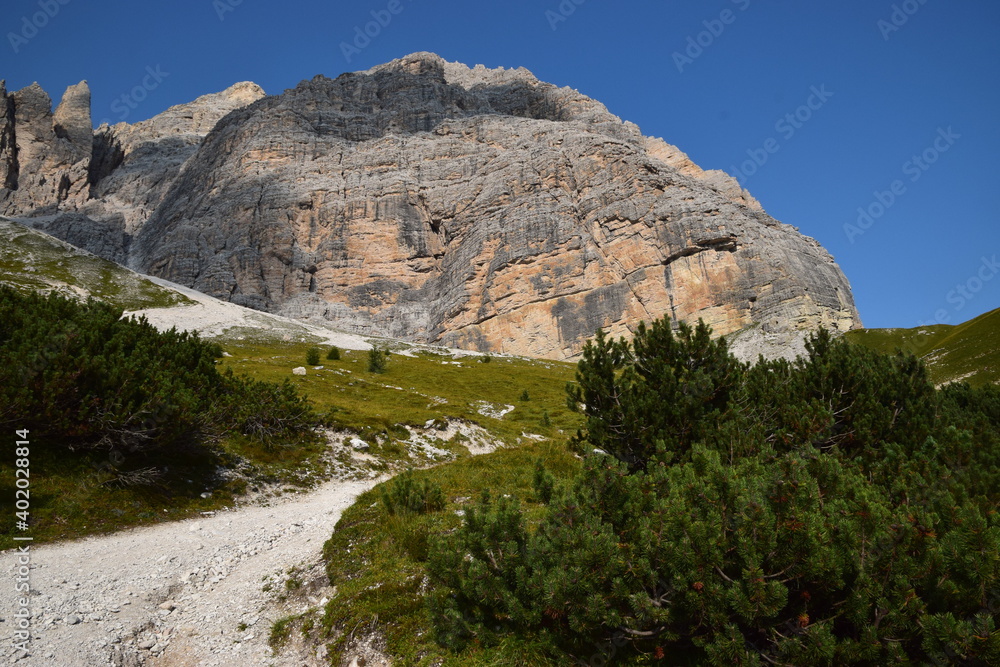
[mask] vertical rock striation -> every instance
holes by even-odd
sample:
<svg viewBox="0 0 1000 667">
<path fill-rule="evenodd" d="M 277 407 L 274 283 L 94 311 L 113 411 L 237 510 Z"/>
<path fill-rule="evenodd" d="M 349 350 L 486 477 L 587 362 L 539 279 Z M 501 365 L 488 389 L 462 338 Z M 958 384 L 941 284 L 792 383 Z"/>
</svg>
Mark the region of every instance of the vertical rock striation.
<svg viewBox="0 0 1000 667">
<path fill-rule="evenodd" d="M 841 331 L 860 325 L 848 282 L 829 254 L 817 243 L 767 215 L 753 197 L 722 171 L 703 171 L 676 147 L 647 136 L 577 91 L 540 82 L 528 70 L 472 68 L 421 52 L 371 69 L 330 79 L 320 76 L 271 98 L 251 84 L 241 84 L 139 124 L 99 128 L 94 140 L 88 175 L 89 201 L 64 207 L 79 216 L 48 230 L 64 237 L 77 235 L 138 268 L 240 304 L 296 317 L 322 319 L 348 330 L 492 351 L 558 358 L 572 358 L 598 327 L 624 334 L 638 322 L 668 314 L 683 320 L 705 319 L 721 335 L 752 328 L 766 336 L 792 334 L 822 326 Z M 69 138 L 71 123 L 57 122 Z M 98 222 L 115 228 L 98 234 Z M 20 120 L 13 127 L 21 146 Z"/>
<path fill-rule="evenodd" d="M 63 205 L 73 207 L 81 205 L 86 201 L 87 172 L 92 151 L 92 129 L 90 117 L 90 89 L 85 81 L 68 88 L 55 112 L 49 95 L 36 83 L 5 97 L 7 115 L 6 128 L 0 131 L 6 140 L 0 138 L 0 163 L 4 163 L 4 189 L 0 191 L 0 212 L 11 214 L 53 212 Z"/>
<path fill-rule="evenodd" d="M 17 189 L 18 172 L 16 148 L 16 140 L 14 130 L 15 122 L 13 98 L 6 93 L 6 81 L 0 79 L 0 202 L 3 198 L 4 191 Z"/>
</svg>

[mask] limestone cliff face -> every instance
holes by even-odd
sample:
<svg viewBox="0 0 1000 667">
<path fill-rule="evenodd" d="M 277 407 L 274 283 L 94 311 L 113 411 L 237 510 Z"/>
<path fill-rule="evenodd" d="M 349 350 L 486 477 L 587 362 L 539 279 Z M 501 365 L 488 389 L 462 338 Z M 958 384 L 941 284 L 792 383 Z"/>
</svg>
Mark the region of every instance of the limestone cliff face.
<svg viewBox="0 0 1000 667">
<path fill-rule="evenodd" d="M 51 97 L 36 83 L 8 96 L 4 86 L 0 84 L 0 185 L 0 213 L 10 214 L 27 211 L 55 210 L 61 205 L 72 207 L 82 205 L 87 199 L 87 178 L 92 149 L 92 129 L 90 113 L 90 89 L 85 81 L 67 89 L 58 107 L 53 113 Z"/>
<path fill-rule="evenodd" d="M 183 164 L 196 153 L 203 139 L 224 116 L 265 96 L 264 91 L 255 84 L 243 81 L 220 93 L 203 96 L 191 103 L 175 106 L 151 119 L 131 125 L 124 123 L 99 128 L 95 135 L 95 157 L 92 167 L 92 203 L 84 209 L 94 216 L 116 214 L 120 216 L 126 235 L 133 235 L 154 212 L 177 177 Z"/>
<path fill-rule="evenodd" d="M 299 318 L 324 318 L 342 329 L 507 353 L 568 359 L 599 326 L 624 334 L 640 320 L 669 314 L 684 321 L 704 318 L 721 335 L 756 325 L 771 333 L 803 331 L 822 325 L 842 331 L 860 325 L 848 283 L 828 252 L 793 228 L 769 218 L 758 202 L 724 172 L 702 171 L 679 150 L 661 140 L 645 136 L 578 92 L 540 82 L 526 70 L 471 68 L 422 53 L 333 80 L 319 76 L 273 98 L 251 89 L 230 95 L 232 112 L 196 123 L 192 113 L 98 130 L 90 167 L 90 201 L 75 207 L 74 230 L 118 218 L 118 236 L 93 232 L 134 267 L 242 304 Z M 191 115 L 192 132 L 173 130 Z"/>
<path fill-rule="evenodd" d="M 200 97 L 192 103 L 175 106 L 149 120 L 132 125 L 121 123 L 92 130 L 90 95 L 86 82 L 70 87 L 53 113 L 50 98 L 36 83 L 9 96 L 0 81 L 0 213 L 25 218 L 51 234 L 108 259 L 126 264 L 131 237 L 156 209 L 185 162 L 194 155 L 205 136 L 224 115 L 265 96 L 263 89 L 252 83 L 239 83 L 220 93 Z"/>
</svg>

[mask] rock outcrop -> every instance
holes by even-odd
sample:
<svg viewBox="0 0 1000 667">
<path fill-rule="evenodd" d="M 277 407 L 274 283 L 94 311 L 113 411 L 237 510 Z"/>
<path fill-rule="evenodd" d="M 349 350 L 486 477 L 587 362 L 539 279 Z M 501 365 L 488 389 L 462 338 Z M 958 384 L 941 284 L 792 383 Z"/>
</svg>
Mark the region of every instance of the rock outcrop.
<svg viewBox="0 0 1000 667">
<path fill-rule="evenodd" d="M 769 217 L 753 197 L 722 171 L 703 171 L 676 147 L 646 136 L 579 92 L 540 82 L 527 70 L 471 68 L 423 52 L 368 70 L 331 79 L 319 76 L 272 98 L 243 83 L 221 94 L 226 114 L 200 113 L 207 97 L 137 125 L 102 126 L 94 139 L 88 202 L 62 202 L 64 231 L 52 220 L 47 231 L 66 238 L 92 223 L 104 254 L 117 245 L 119 262 L 243 305 L 300 318 L 321 318 L 350 331 L 492 351 L 560 358 L 571 358 L 599 326 L 623 334 L 638 322 L 668 314 L 683 320 L 705 319 L 720 335 L 755 328 L 764 334 L 791 334 L 821 326 L 841 331 L 860 325 L 847 280 L 821 245 Z M 20 147 L 19 120 L 13 127 Z"/>
<path fill-rule="evenodd" d="M 16 142 L 14 132 L 14 110 L 13 99 L 7 95 L 5 81 L 0 80 L 0 192 L 12 190 L 17 186 Z"/>
<path fill-rule="evenodd" d="M 206 135 L 224 115 L 266 96 L 262 88 L 250 82 L 238 83 L 223 92 L 204 96 L 190 103 L 173 107 L 149 120 L 130 125 L 125 123 L 93 129 L 90 112 L 90 91 L 85 81 L 67 89 L 59 106 L 52 112 L 50 97 L 36 84 L 8 96 L 0 83 L 0 214 L 25 217 L 49 233 L 115 262 L 126 263 L 132 234 L 150 217 L 179 173 L 181 166 L 195 153 Z"/>
<path fill-rule="evenodd" d="M 4 113 L 4 120 L 0 123 L 0 172 L 4 186 L 0 193 L 0 214 L 54 212 L 61 206 L 74 208 L 85 204 L 88 192 L 88 171 L 91 159 L 93 135 L 90 112 L 90 89 L 85 81 L 67 89 L 60 103 L 53 114 L 51 97 L 36 83 L 10 95 L 0 88 L 0 113 Z"/>
<path fill-rule="evenodd" d="M 177 177 L 183 164 L 196 153 L 204 138 L 225 115 L 266 96 L 258 85 L 243 81 L 222 92 L 203 96 L 191 103 L 174 106 L 149 120 L 133 124 L 120 123 L 113 126 L 102 125 L 95 134 L 95 157 L 92 169 L 92 203 L 84 209 L 93 217 L 120 216 L 125 234 L 131 236 L 152 215 Z"/>
</svg>

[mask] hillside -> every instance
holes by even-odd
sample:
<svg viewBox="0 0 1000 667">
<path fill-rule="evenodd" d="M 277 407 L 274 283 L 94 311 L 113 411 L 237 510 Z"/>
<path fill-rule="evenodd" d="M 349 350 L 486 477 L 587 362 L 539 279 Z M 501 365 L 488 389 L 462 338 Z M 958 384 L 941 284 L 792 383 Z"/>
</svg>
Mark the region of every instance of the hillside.
<svg viewBox="0 0 1000 667">
<path fill-rule="evenodd" d="M 52 582 L 38 600 L 38 623 L 46 625 L 48 658 L 62 664 L 180 664 L 214 655 L 226 665 L 321 665 L 364 658 L 372 665 L 388 658 L 404 664 L 433 656 L 453 664 L 479 665 L 519 659 L 535 664 L 556 664 L 542 636 L 513 637 L 497 646 L 456 651 L 439 645 L 425 590 L 442 591 L 440 581 L 429 584 L 429 559 L 438 538 L 459 528 L 482 491 L 524 499 L 527 521 L 541 521 L 548 505 L 537 501 L 539 459 L 563 486 L 586 466 L 568 440 L 584 423 L 584 415 L 569 410 L 564 389 L 578 367 L 564 362 L 477 353 L 342 332 L 250 309 L 109 264 L 43 234 L 4 221 L 4 281 L 25 291 L 54 289 L 80 299 L 88 295 L 133 308 L 159 329 L 193 329 L 223 346 L 219 366 L 258 381 L 290 382 L 327 421 L 317 440 L 264 446 L 232 436 L 219 441 L 211 459 L 173 462 L 159 486 L 122 485 L 113 477 L 120 460 L 99 453 L 52 462 L 35 456 L 37 470 L 47 472 L 33 480 L 34 564 Z M 869 346 L 923 345 L 934 374 L 982 362 L 992 374 L 996 359 L 984 344 L 997 326 L 996 312 L 957 327 L 850 333 L 851 340 Z M 430 513 L 390 512 L 386 498 L 409 504 L 421 489 L 440 493 L 442 505 Z M 113 575 L 95 572 L 95 556 L 128 551 Z M 374 372 L 368 364 L 372 348 L 391 350 L 384 372 Z M 736 336 L 758 346 L 772 335 L 750 327 Z M 114 534 L 87 541 L 45 544 L 63 538 L 107 532 Z M 846 375 L 879 386 L 896 386 L 851 370 Z M 786 387 L 778 405 L 810 392 Z M 424 469 L 377 485 L 380 480 L 412 467 Z M 312 347 L 321 353 L 319 364 L 305 363 Z M 0 465 L 4 478 L 14 479 L 10 463 Z M 149 572 L 149 553 L 158 554 L 154 572 Z M 130 589 L 151 591 L 147 597 L 129 596 Z M 141 531 L 120 531 L 130 525 L 149 525 Z M 586 645 L 583 656 L 604 650 Z"/>
<path fill-rule="evenodd" d="M 473 251 L 431 248 L 399 199 L 360 204 L 337 232 L 350 239 L 359 229 L 368 247 L 419 247 L 415 273 L 432 275 L 450 261 L 504 299 L 549 295 L 525 307 L 554 301 L 554 329 L 498 300 L 477 303 L 471 335 L 412 335 L 402 330 L 433 310 L 430 290 L 397 299 L 411 287 L 368 271 L 366 254 L 323 268 L 320 241 L 310 257 L 286 249 L 262 187 L 257 212 L 242 220 L 270 240 L 255 249 L 237 239 L 239 270 L 303 268 L 309 294 L 321 294 L 325 270 L 370 319 L 338 331 L 326 315 L 301 322 L 260 308 L 301 315 L 309 309 L 274 307 L 229 284 L 216 298 L 158 277 L 145 277 L 9 220 L 0 220 L 0 280 L 24 292 L 45 291 L 106 301 L 162 330 L 192 330 L 220 346 L 205 366 L 264 388 L 284 385 L 295 397 L 307 395 L 318 419 L 306 437 L 255 442 L 246 432 L 191 429 L 205 450 L 150 459 L 109 446 L 52 454 L 60 440 L 32 435 L 34 564 L 49 584 L 36 603 L 52 664 L 182 664 L 216 658 L 220 664 L 380 664 L 560 664 L 572 658 L 611 661 L 620 647 L 608 628 L 639 628 L 627 642 L 628 664 L 654 663 L 669 654 L 682 664 L 758 662 L 793 664 L 887 664 L 890 656 L 996 655 L 998 634 L 979 617 L 994 604 L 997 575 L 949 562 L 950 548 L 996 553 L 1000 533 L 995 516 L 995 394 L 933 393 L 916 366 L 825 338 L 815 364 L 742 366 L 716 352 L 707 330 L 674 346 L 667 321 L 628 354 L 613 346 L 580 365 L 495 352 L 488 328 L 555 340 L 566 357 L 600 325 L 622 334 L 646 316 L 678 313 L 649 297 L 649 266 L 624 265 L 645 240 L 642 226 L 662 231 L 669 223 L 625 216 L 597 220 L 592 236 L 511 258 L 507 227 L 459 229 L 437 218 L 435 234 L 475 239 Z M 841 293 L 839 271 L 822 249 L 766 216 L 745 193 L 738 195 L 663 148 L 645 149 L 670 169 L 649 172 L 695 194 L 656 211 L 674 216 L 686 244 L 655 265 L 687 300 L 683 313 L 708 315 L 747 353 L 801 343 L 802 332 L 820 323 L 842 330 L 855 323 L 849 291 Z M 958 378 L 980 385 L 997 379 L 997 311 L 955 327 L 848 332 L 851 342 L 889 352 L 899 346 L 925 358 L 938 385 Z M 196 204 L 180 200 L 197 189 L 201 141 L 236 140 L 246 128 L 236 121 L 265 112 L 284 117 L 283 101 L 268 98 L 237 109 L 204 137 L 189 136 L 181 186 L 169 186 L 144 248 L 184 274 L 193 258 L 155 247 L 157 230 L 176 243 L 199 238 L 194 228 L 171 228 L 170 215 Z M 426 85 L 438 61 L 424 56 L 360 75 L 366 81 L 314 80 L 296 92 L 310 103 L 338 89 Z M 643 309 L 618 308 L 632 297 L 549 264 L 582 247 L 586 266 L 613 267 Z M 815 260 L 840 304 L 824 310 L 794 294 Z M 771 282 L 744 282 L 773 242 L 779 259 L 791 244 L 809 257 L 775 267 Z M 312 200 L 292 225 L 316 235 L 343 210 Z M 49 213 L 22 220 L 86 240 L 87 218 Z M 873 643 L 865 635 L 883 600 L 899 611 Z M 533 568 L 531 583 L 563 596 L 547 607 L 514 581 Z M 699 235 L 716 215 L 731 215 L 715 231 L 763 229 L 761 237 Z M 10 373 L 44 393 L 47 369 L 27 364 Z M 957 428 L 923 433 L 934 400 Z M 445 64 L 445 84 L 464 87 L 484 76 Z M 448 127 L 482 131 L 493 122 L 458 115 Z M 95 372 L 110 355 L 66 355 L 65 368 L 92 361 Z M 921 546 L 897 560 L 885 546 L 903 538 Z M 517 123 L 556 122 L 542 104 Z M 116 551 L 129 553 L 112 575 L 97 570 Z M 490 103 L 507 104 L 528 75 L 513 72 L 514 87 Z M 717 544 L 719 554 L 679 553 L 690 545 Z M 881 432 L 902 445 L 888 455 L 876 445 Z M 955 488 L 962 488 L 979 504 L 954 507 Z M 826 626 L 850 601 L 855 618 Z M 967 418 L 957 405 L 971 398 L 980 414 Z M 581 100 L 546 88 L 543 101 Z M 277 295 L 263 270 L 261 300 Z M 95 540 L 50 544 L 94 533 L 114 533 Z M 11 461 L 0 464 L 3 479 L 15 479 Z M 627 182 L 639 192 L 651 183 L 643 176 Z M 132 388 L 154 369 L 140 364 Z M 755 588 L 767 578 L 766 610 Z M 565 241 L 561 229 L 530 229 Z M 641 357 L 660 347 L 677 357 Z M 454 349 L 427 341 L 462 344 L 478 351 Z M 903 588 L 878 581 L 886 570 Z M 569 283 L 580 292 L 555 297 Z"/>
<path fill-rule="evenodd" d="M 265 446 L 243 438 L 224 437 L 201 456 L 178 455 L 154 464 L 170 463 L 157 472 L 143 458 L 115 451 L 48 453 L 59 442 L 32 432 L 31 530 L 34 569 L 67 584 L 41 584 L 35 610 L 46 634 L 46 650 L 24 664 L 141 664 L 160 655 L 213 654 L 245 664 L 271 664 L 268 627 L 282 617 L 335 592 L 322 583 L 319 548 L 354 495 L 373 486 L 380 476 L 502 450 L 486 468 L 505 476 L 537 451 L 562 451 L 562 434 L 575 432 L 580 420 L 567 409 L 562 386 L 572 378 L 572 364 L 481 354 L 349 334 L 224 302 L 156 278 L 150 279 L 12 221 L 0 220 L 0 282 L 22 292 L 53 292 L 84 302 L 89 296 L 142 316 L 159 329 L 195 330 L 223 347 L 220 368 L 260 381 L 291 382 L 329 422 L 315 441 L 277 443 Z M 393 351 L 382 374 L 368 371 L 368 351 L 374 346 Z M 119 559 L 113 575 L 98 572 L 97 554 L 126 552 L 135 558 Z M 5 491 L 13 498 L 14 462 L 0 463 Z M 11 523 L 0 534 L 1 548 L 12 548 L 17 532 Z M 307 351 L 317 345 L 322 350 L 321 366 L 306 365 Z M 167 622 L 159 605 L 169 599 L 178 607 Z M 153 483 L 125 479 L 137 466 Z M 185 620 L 205 632 L 192 634 L 177 629 Z M 151 553 L 157 554 L 156 581 L 149 581 Z M 481 474 L 475 472 L 464 483 L 475 487 Z M 130 597 L 129 589 L 150 591 L 148 596 Z M 285 598 L 305 580 L 301 593 Z M 338 359 L 326 358 L 335 345 Z M 92 540 L 61 541 L 89 535 Z M 288 664 L 304 664 L 295 655 Z"/>
<path fill-rule="evenodd" d="M 163 287 L 110 261 L 105 260 L 46 234 L 29 228 L 0 216 L 0 282 L 24 292 L 54 292 L 67 296 L 82 299 L 93 297 L 127 310 L 169 307 L 194 303 L 177 292 Z"/>
<path fill-rule="evenodd" d="M 1000 382 L 1000 308 L 958 325 L 936 325 L 912 328 L 870 329 L 851 331 L 846 334 L 847 340 L 889 354 L 901 349 L 917 356 L 926 363 L 932 380 L 937 386 L 952 382 L 963 381 L 975 386 Z"/>
</svg>

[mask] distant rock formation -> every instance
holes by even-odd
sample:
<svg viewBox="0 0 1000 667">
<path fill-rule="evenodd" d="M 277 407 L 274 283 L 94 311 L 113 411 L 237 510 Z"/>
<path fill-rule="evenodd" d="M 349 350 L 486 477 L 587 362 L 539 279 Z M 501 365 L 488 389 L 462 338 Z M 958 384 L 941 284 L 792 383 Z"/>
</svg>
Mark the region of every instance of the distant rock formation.
<svg viewBox="0 0 1000 667">
<path fill-rule="evenodd" d="M 624 334 L 638 322 L 667 314 L 686 321 L 704 318 L 721 335 L 752 329 L 771 339 L 824 326 L 841 332 L 860 325 L 848 282 L 829 254 L 815 241 L 772 219 L 738 182 L 721 171 L 703 171 L 676 147 L 646 136 L 579 92 L 540 82 L 527 70 L 471 68 L 420 52 L 367 71 L 305 81 L 282 95 L 267 97 L 254 84 L 241 84 L 134 125 L 103 126 L 94 135 L 83 200 L 72 184 L 62 199 L 42 189 L 28 201 L 0 189 L 0 209 L 11 215 L 33 216 L 48 232 L 137 268 L 243 305 L 304 319 L 320 318 L 346 330 L 483 350 L 559 358 L 573 357 L 598 327 Z M 61 139 L 36 92 L 31 120 L 18 115 L 24 91 L 13 94 L 14 178 L 20 182 L 21 122 L 37 134 L 45 124 Z M 63 99 L 67 116 L 78 119 L 79 90 Z M 2 150 L 7 125 L 0 121 L 0 166 L 11 152 Z M 67 170 L 76 164 L 68 154 L 50 167 Z"/>
<path fill-rule="evenodd" d="M 150 120 L 130 125 L 125 123 L 93 129 L 90 111 L 90 92 L 86 81 L 68 88 L 54 114 L 51 110 L 51 98 L 36 84 L 9 95 L 0 81 L 0 186 L 0 214 L 31 218 L 35 225 L 58 237 L 113 261 L 126 264 L 132 234 L 150 217 L 177 176 L 181 167 L 197 150 L 206 135 L 224 115 L 265 96 L 263 89 L 250 82 L 239 83 L 222 92 L 201 97 L 188 104 L 174 106 Z"/>
<path fill-rule="evenodd" d="M 253 83 L 243 82 L 234 85 L 222 92 L 203 96 L 191 103 L 174 106 L 151 119 L 131 125 L 122 123 L 111 126 L 102 125 L 94 135 L 95 158 L 92 170 L 92 199 L 98 204 L 85 209 L 92 214 L 117 214 L 123 217 L 125 234 L 133 235 L 157 208 L 185 162 L 196 153 L 204 138 L 225 115 L 266 96 L 262 88 Z"/>
<path fill-rule="evenodd" d="M 0 80 L 0 190 L 9 191 L 17 187 L 16 143 L 14 135 L 14 105 L 13 98 L 7 95 L 5 81 Z"/>
<path fill-rule="evenodd" d="M 0 212 L 41 211 L 55 211 L 61 206 L 75 208 L 85 204 L 87 197 L 87 179 L 92 150 L 93 134 L 90 112 L 90 90 L 85 81 L 67 89 L 60 104 L 53 114 L 51 98 L 37 83 L 7 96 L 4 84 L 0 83 L 0 112 L 4 114 L 0 126 L 0 173 L 5 187 L 0 192 Z"/>
</svg>

